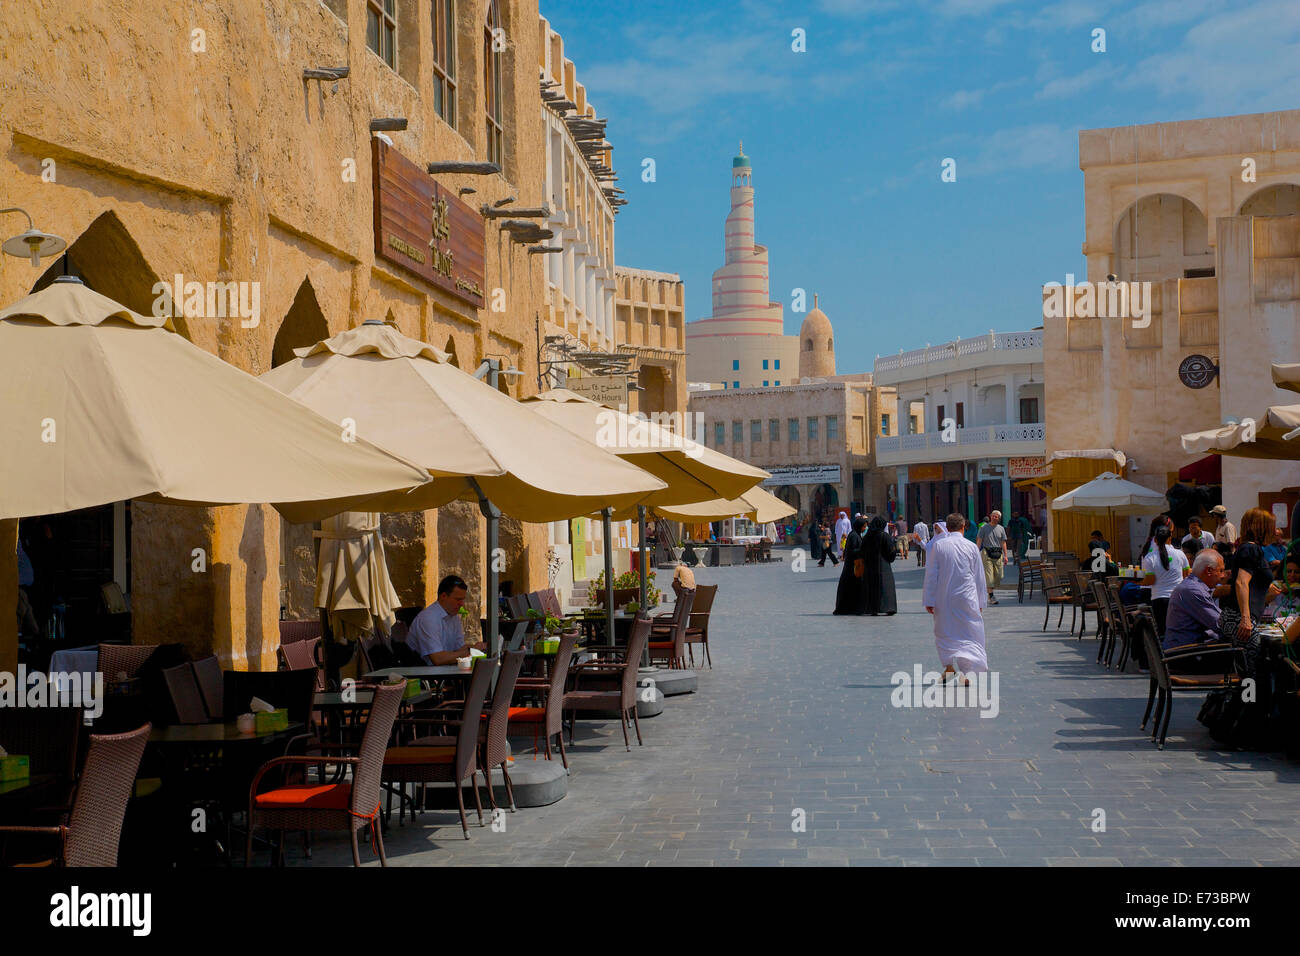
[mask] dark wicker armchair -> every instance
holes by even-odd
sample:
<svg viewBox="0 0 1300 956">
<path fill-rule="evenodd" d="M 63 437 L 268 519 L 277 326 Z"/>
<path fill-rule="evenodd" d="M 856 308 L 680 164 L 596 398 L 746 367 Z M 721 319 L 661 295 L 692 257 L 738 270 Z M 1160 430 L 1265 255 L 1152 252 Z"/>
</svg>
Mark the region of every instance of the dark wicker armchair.
<svg viewBox="0 0 1300 956">
<path fill-rule="evenodd" d="M 560 753 L 563 766 L 568 769 L 562 731 L 562 712 L 565 687 L 578 635 L 574 633 L 561 635 L 558 651 L 552 664 L 549 680 L 537 678 L 520 678 L 516 684 L 516 690 L 545 693 L 545 706 L 510 706 L 508 719 L 509 723 L 508 732 L 512 734 L 521 727 L 530 728 L 535 738 L 539 733 L 544 739 L 546 759 L 551 759 L 551 738 L 558 736 Z"/>
<path fill-rule="evenodd" d="M 684 637 L 684 642 L 689 656 L 690 666 L 694 667 L 693 645 L 699 644 L 702 648 L 702 658 L 707 658 L 709 667 L 712 667 L 708 636 L 710 612 L 718 589 L 718 585 L 698 585 Z"/>
<path fill-rule="evenodd" d="M 650 636 L 651 620 L 639 614 L 633 624 L 625 656 L 621 661 L 607 661 L 579 664 L 574 669 L 574 689 L 563 696 L 563 708 L 572 714 L 578 711 L 618 712 L 625 742 L 625 747 L 630 753 L 630 743 L 628 735 L 628 715 L 630 711 L 639 745 L 643 744 L 637 714 L 637 683 L 640 659 Z M 593 679 L 613 680 L 617 685 L 612 689 L 582 689 L 582 681 Z M 571 720 L 569 742 L 573 743 L 573 720 Z"/>
<path fill-rule="evenodd" d="M 268 761 L 257 773 L 250 787 L 245 866 L 251 863 L 254 831 L 259 827 L 275 831 L 343 830 L 349 832 L 354 865 L 360 865 L 357 833 L 368 826 L 382 865 L 387 866 L 378 818 L 380 811 L 380 785 L 384 755 L 405 689 L 405 682 L 376 686 L 358 753 L 354 756 L 284 756 Z M 323 762 L 349 765 L 353 771 L 352 782 L 288 784 L 262 793 L 258 786 L 267 772 L 292 766 L 305 767 L 319 765 Z"/>
<path fill-rule="evenodd" d="M 1147 612 L 1135 626 L 1144 642 L 1150 667 L 1149 696 L 1140 729 L 1145 729 L 1155 702 L 1155 714 L 1151 740 L 1163 751 L 1172 712 L 1173 693 L 1180 692 L 1202 693 L 1221 688 L 1233 688 L 1241 685 L 1237 670 L 1241 649 L 1229 644 L 1195 644 L 1164 650 L 1157 635 L 1154 619 Z M 1195 657 L 1208 658 L 1221 662 L 1222 670 L 1216 673 L 1177 673 L 1178 662 Z"/>
<path fill-rule="evenodd" d="M 652 620 L 651 642 L 648 644 L 651 662 L 662 659 L 672 668 L 684 668 L 686 664 L 685 638 L 694 604 L 696 589 L 682 588 L 678 592 L 674 609 L 670 614 L 660 615 Z"/>
<path fill-rule="evenodd" d="M 60 841 L 59 855 L 46 862 L 64 866 L 83 867 L 116 867 L 122 823 L 152 726 L 147 723 L 134 731 L 112 735 L 91 735 L 88 753 L 67 823 L 54 826 L 0 826 L 0 834 L 39 834 L 58 837 Z"/>
<path fill-rule="evenodd" d="M 404 784 L 452 783 L 456 793 L 461 825 L 466 839 L 470 839 L 464 804 L 463 787 L 467 781 L 472 785 L 480 826 L 483 822 L 476 775 L 478 767 L 477 758 L 484 701 L 498 667 L 498 660 L 491 658 L 479 658 L 475 665 L 460 716 L 402 718 L 399 725 L 426 731 L 455 730 L 455 737 L 444 733 L 418 736 L 411 743 L 387 748 L 384 756 L 382 778 L 385 785 L 403 786 L 402 799 L 406 799 Z"/>
</svg>

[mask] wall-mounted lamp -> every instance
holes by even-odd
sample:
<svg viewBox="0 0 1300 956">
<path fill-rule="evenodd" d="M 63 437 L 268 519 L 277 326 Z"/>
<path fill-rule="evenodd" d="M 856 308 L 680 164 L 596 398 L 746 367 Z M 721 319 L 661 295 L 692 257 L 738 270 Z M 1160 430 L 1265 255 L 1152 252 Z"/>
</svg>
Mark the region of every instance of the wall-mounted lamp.
<svg viewBox="0 0 1300 956">
<path fill-rule="evenodd" d="M 30 215 L 18 206 L 0 210 L 0 214 L 14 212 L 22 213 L 27 219 L 28 228 L 25 232 L 4 241 L 0 246 L 4 253 L 19 258 L 30 258 L 33 268 L 39 268 L 41 258 L 58 254 L 68 247 L 66 241 L 60 237 L 52 234 L 47 234 L 35 229 Z"/>
</svg>

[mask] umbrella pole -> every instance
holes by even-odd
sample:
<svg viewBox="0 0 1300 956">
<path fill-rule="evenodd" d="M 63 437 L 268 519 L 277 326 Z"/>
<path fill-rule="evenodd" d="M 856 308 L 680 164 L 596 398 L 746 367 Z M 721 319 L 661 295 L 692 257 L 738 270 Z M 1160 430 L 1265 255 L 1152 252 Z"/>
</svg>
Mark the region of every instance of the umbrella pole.
<svg viewBox="0 0 1300 956">
<path fill-rule="evenodd" d="M 479 505 L 487 523 L 486 560 L 485 572 L 488 632 L 485 636 L 488 657 L 496 657 L 500 652 L 499 621 L 499 578 L 495 558 L 498 548 L 500 511 L 479 489 Z"/>
<path fill-rule="evenodd" d="M 647 565 L 646 524 L 646 509 L 644 505 L 638 505 L 639 542 L 640 546 L 640 587 L 639 606 L 644 610 L 646 609 L 648 576 Z"/>
<path fill-rule="evenodd" d="M 606 508 L 601 511 L 603 528 L 604 546 L 604 567 L 606 594 L 606 606 L 607 644 L 615 644 L 614 599 L 612 545 L 612 508 Z"/>
</svg>

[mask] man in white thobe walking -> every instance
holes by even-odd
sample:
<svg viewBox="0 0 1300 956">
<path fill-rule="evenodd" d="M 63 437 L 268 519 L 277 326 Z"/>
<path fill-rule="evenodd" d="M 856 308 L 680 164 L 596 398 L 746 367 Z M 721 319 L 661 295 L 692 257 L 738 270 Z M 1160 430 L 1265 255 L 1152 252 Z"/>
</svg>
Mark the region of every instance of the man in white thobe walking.
<svg viewBox="0 0 1300 956">
<path fill-rule="evenodd" d="M 944 674 L 954 673 L 967 674 L 988 671 L 984 628 L 981 611 L 986 605 L 986 579 L 978 546 L 961 534 L 967 521 L 961 514 L 953 513 L 947 517 L 946 533 L 935 537 L 931 542 L 928 551 L 922 602 L 934 617 L 934 629 L 939 657 L 945 668 Z"/>
<path fill-rule="evenodd" d="M 834 528 L 832 544 L 832 548 L 842 559 L 843 555 L 844 542 L 851 530 L 851 523 L 849 519 L 847 511 L 841 511 L 835 523 Z"/>
</svg>

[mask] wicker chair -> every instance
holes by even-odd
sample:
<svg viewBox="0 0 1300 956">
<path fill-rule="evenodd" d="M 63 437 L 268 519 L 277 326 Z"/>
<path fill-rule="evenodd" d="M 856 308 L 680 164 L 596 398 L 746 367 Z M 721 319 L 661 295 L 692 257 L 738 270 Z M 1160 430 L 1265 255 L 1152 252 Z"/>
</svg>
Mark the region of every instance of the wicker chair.
<svg viewBox="0 0 1300 956">
<path fill-rule="evenodd" d="M 1018 603 L 1023 603 L 1026 596 L 1025 589 L 1028 584 L 1028 597 L 1032 600 L 1035 586 L 1042 587 L 1042 577 L 1043 561 L 1026 557 L 1023 561 L 1019 562 L 1017 566 L 1018 580 L 1017 585 Z"/>
<path fill-rule="evenodd" d="M 491 771 L 499 766 L 503 776 L 511 811 L 517 810 L 507 764 L 511 756 L 507 737 L 513 693 L 527 652 L 517 648 L 511 648 L 505 652 L 489 709 L 485 709 L 486 725 L 480 736 L 480 756 L 481 768 L 487 781 L 490 805 L 493 810 L 497 809 L 494 791 L 491 782 Z"/>
<path fill-rule="evenodd" d="M 472 785 L 480 825 L 483 825 L 482 808 L 477 785 L 477 758 L 484 701 L 498 667 L 497 659 L 480 658 L 475 665 L 460 717 L 427 718 L 423 717 L 400 718 L 399 725 L 420 730 L 444 730 L 456 728 L 456 735 L 419 736 L 409 744 L 387 748 L 384 756 L 382 778 L 385 785 L 403 786 L 402 799 L 406 799 L 404 784 L 452 783 L 456 793 L 461 825 L 465 839 L 469 839 L 462 788 L 467 780 Z"/>
<path fill-rule="evenodd" d="M 378 818 L 380 813 L 380 787 L 383 759 L 405 688 L 403 682 L 376 686 L 357 756 L 332 756 L 324 758 L 327 762 L 352 766 L 352 782 L 291 784 L 263 792 L 258 789 L 263 777 L 271 770 L 291 766 L 307 767 L 321 764 L 322 756 L 284 756 L 268 761 L 256 774 L 250 787 L 245 866 L 251 863 L 254 831 L 259 827 L 275 831 L 298 830 L 344 830 L 349 831 L 354 865 L 360 865 L 357 833 L 368 825 L 382 866 L 387 866 Z"/>
<path fill-rule="evenodd" d="M 1044 620 L 1041 630 L 1046 631 L 1052 606 L 1059 606 L 1057 629 L 1062 625 L 1064 606 L 1071 606 L 1072 610 L 1071 632 L 1073 632 L 1076 610 L 1075 602 L 1069 586 L 1060 576 L 1054 567 L 1044 565 L 1042 572 L 1043 578 L 1042 590 L 1044 595 L 1046 607 Z"/>
<path fill-rule="evenodd" d="M 212 720 L 222 720 L 224 713 L 223 673 L 217 656 L 213 655 L 193 662 L 194 672 L 202 695 L 204 707 Z"/>
<path fill-rule="evenodd" d="M 718 585 L 698 585 L 685 633 L 684 640 L 689 657 L 691 667 L 694 667 L 693 645 L 698 644 L 702 646 L 702 656 L 707 659 L 709 667 L 712 667 L 708 638 L 708 631 L 711 608 L 718 589 Z"/>
<path fill-rule="evenodd" d="M 43 807 L 71 808 L 75 787 L 79 741 L 84 712 L 81 707 L 8 707 L 1 711 L 4 717 L 0 721 L 0 744 L 8 753 L 28 755 L 31 775 L 51 775 L 55 778 L 39 795 Z"/>
<path fill-rule="evenodd" d="M 325 674 L 323 667 L 318 659 L 318 647 L 321 637 L 313 637 L 288 644 L 283 644 L 277 651 L 282 670 L 297 670 L 311 668 L 316 669 L 316 688 L 317 692 L 326 690 Z"/>
<path fill-rule="evenodd" d="M 121 830 L 126 808 L 152 726 L 147 723 L 134 731 L 113 735 L 91 735 L 86 763 L 76 789 L 76 794 L 67 823 L 54 826 L 0 826 L 0 834 L 40 834 L 60 837 L 60 855 L 46 862 L 71 867 L 116 867 Z"/>
<path fill-rule="evenodd" d="M 518 727 L 531 727 L 535 740 L 539 731 L 544 740 L 546 760 L 552 757 L 550 739 L 558 735 L 560 755 L 564 768 L 568 770 L 567 757 L 564 748 L 562 728 L 562 709 L 565 687 L 578 633 L 561 634 L 558 651 L 552 664 L 549 680 L 537 678 L 520 678 L 516 684 L 516 691 L 521 690 L 545 693 L 545 705 L 541 707 L 531 706 L 510 706 L 508 712 L 508 733 L 513 734 Z"/>
<path fill-rule="evenodd" d="M 313 639 L 320 639 L 323 635 L 323 629 L 322 622 L 318 619 L 291 621 L 283 620 L 279 622 L 280 644 L 283 646 Z"/>
<path fill-rule="evenodd" d="M 105 681 L 111 683 L 121 680 L 123 674 L 127 680 L 132 678 L 160 645 L 110 644 L 99 644 L 98 670 L 105 675 Z"/>
<path fill-rule="evenodd" d="M 1110 660 L 1118 635 L 1107 588 L 1104 581 L 1093 579 L 1087 582 L 1094 602 L 1097 606 L 1098 620 L 1098 635 L 1099 641 L 1097 663 L 1105 662 L 1105 666 L 1109 668 Z"/>
<path fill-rule="evenodd" d="M 552 616 L 559 618 L 564 617 L 564 612 L 554 588 L 546 588 L 539 592 L 541 602 L 546 613 Z"/>
<path fill-rule="evenodd" d="M 630 711 L 640 747 L 642 743 L 637 714 L 637 683 L 640 660 L 650 635 L 651 620 L 639 614 L 633 624 L 625 654 L 620 662 L 608 661 L 579 664 L 574 669 L 575 679 L 574 690 L 564 694 L 563 708 L 571 714 L 569 743 L 573 744 L 574 714 L 578 711 L 618 712 L 625 742 L 625 747 L 630 753 L 630 741 L 628 735 L 628 715 Z M 612 678 L 618 683 L 614 689 L 584 690 L 579 685 L 584 678 L 608 680 Z"/>
<path fill-rule="evenodd" d="M 1230 644 L 1197 644 L 1163 650 L 1156 631 L 1154 618 L 1147 611 L 1135 627 L 1140 631 L 1150 665 L 1150 679 L 1148 700 L 1140 728 L 1145 729 L 1155 701 L 1155 717 L 1152 732 L 1152 741 L 1163 751 L 1172 712 L 1172 700 L 1174 692 L 1188 692 L 1204 695 L 1207 691 L 1240 686 L 1240 680 L 1236 670 L 1240 649 Z M 1223 673 L 1183 674 L 1170 671 L 1169 665 L 1177 666 L 1179 661 L 1198 656 L 1210 656 L 1222 661 Z"/>
<path fill-rule="evenodd" d="M 671 613 L 657 616 L 652 621 L 651 641 L 648 646 L 652 663 L 657 660 L 665 660 L 672 669 L 684 668 L 686 664 L 685 637 L 693 607 L 696 590 L 682 587 L 678 592 L 674 609 Z"/>
<path fill-rule="evenodd" d="M 186 663 L 162 671 L 179 724 L 202 724 L 208 722 L 208 714 L 204 704 L 202 693 L 192 663 Z"/>
<path fill-rule="evenodd" d="M 1071 586 L 1071 593 L 1079 612 L 1080 617 L 1078 639 L 1082 639 L 1086 630 L 1086 616 L 1089 611 L 1098 612 L 1098 606 L 1094 595 L 1090 587 L 1091 576 L 1089 572 L 1075 570 L 1068 572 Z"/>
</svg>

